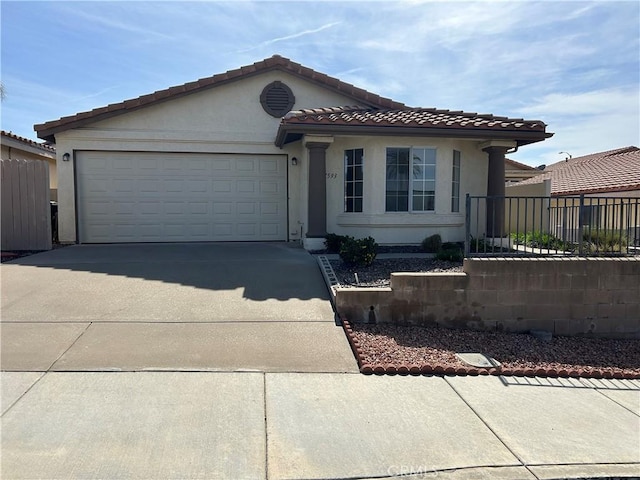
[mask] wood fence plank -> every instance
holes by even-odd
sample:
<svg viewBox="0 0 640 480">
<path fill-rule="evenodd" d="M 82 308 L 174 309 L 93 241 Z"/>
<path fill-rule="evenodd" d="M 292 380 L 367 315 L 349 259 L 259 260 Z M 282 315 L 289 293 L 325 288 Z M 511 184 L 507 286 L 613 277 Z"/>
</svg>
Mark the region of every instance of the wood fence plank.
<svg viewBox="0 0 640 480">
<path fill-rule="evenodd" d="M 2 178 L 0 187 L 2 188 L 2 205 L 0 206 L 2 218 L 2 250 L 47 250 L 52 248 L 51 233 L 49 173 L 47 162 L 38 160 L 2 160 Z"/>
</svg>

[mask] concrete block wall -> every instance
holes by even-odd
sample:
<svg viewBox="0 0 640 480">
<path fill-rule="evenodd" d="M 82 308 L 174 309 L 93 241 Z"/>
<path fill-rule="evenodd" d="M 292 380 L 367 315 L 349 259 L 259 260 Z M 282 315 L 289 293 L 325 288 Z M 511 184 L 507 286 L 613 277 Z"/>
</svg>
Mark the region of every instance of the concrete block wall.
<svg viewBox="0 0 640 480">
<path fill-rule="evenodd" d="M 558 335 L 588 335 L 610 337 L 640 338 L 640 257 L 623 258 L 488 258 L 464 259 L 464 273 L 392 273 L 390 288 L 336 289 L 336 305 L 338 312 L 352 322 L 388 322 L 407 325 L 442 325 L 447 327 L 520 332 L 535 330 L 546 330 Z"/>
</svg>

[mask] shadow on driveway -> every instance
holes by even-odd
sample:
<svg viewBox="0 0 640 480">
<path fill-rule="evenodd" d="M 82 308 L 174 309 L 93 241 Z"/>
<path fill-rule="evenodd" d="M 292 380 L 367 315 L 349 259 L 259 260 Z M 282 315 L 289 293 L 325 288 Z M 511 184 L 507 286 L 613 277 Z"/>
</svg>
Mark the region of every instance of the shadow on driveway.
<svg viewBox="0 0 640 480">
<path fill-rule="evenodd" d="M 244 298 L 256 300 L 279 299 L 330 299 L 315 259 L 302 248 L 285 243 L 244 243 L 141 244 L 111 245 L 76 245 L 24 257 L 5 263 L 6 266 L 32 266 L 51 269 L 93 273 L 157 281 L 209 290 L 231 290 L 242 289 Z M 2 279 L 12 281 L 11 277 Z"/>
</svg>

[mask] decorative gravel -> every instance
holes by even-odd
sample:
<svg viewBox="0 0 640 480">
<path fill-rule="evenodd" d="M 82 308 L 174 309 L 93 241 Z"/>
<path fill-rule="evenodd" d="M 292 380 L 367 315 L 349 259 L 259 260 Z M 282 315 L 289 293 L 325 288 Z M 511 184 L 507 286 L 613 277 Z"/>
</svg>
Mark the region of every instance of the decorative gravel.
<svg viewBox="0 0 640 480">
<path fill-rule="evenodd" d="M 402 326 L 390 324 L 351 324 L 353 339 L 358 342 L 360 365 L 380 366 L 405 365 L 439 367 L 443 370 L 470 367 L 456 357 L 455 353 L 480 353 L 493 358 L 502 364 L 502 371 L 553 372 L 565 376 L 587 372 L 606 372 L 608 376 L 640 378 L 640 340 L 610 339 L 582 337 L 554 337 L 548 342 L 537 339 L 529 334 L 456 330 L 439 327 Z M 391 272 L 463 272 L 461 263 L 419 258 L 376 259 L 370 267 L 347 267 L 340 259 L 330 261 L 341 287 L 380 287 L 389 286 Z M 358 285 L 354 274 L 358 275 Z"/>
<path fill-rule="evenodd" d="M 459 368 L 468 366 L 456 357 L 454 353 L 481 353 L 500 361 L 503 369 L 516 370 L 540 370 L 561 372 L 601 370 L 616 374 L 640 376 L 640 344 L 638 340 L 573 337 L 555 337 L 546 342 L 527 334 L 455 330 L 439 327 L 400 326 L 388 324 L 369 325 L 365 324 L 351 324 L 354 338 L 359 342 L 362 364 L 379 365 L 425 365 Z"/>
<path fill-rule="evenodd" d="M 342 287 L 384 287 L 390 285 L 390 275 L 394 272 L 462 272 L 462 262 L 453 262 L 422 258 L 401 258 L 399 259 L 376 259 L 371 266 L 365 267 L 361 267 L 357 266 L 351 267 L 346 266 L 341 260 L 330 260 L 331 265 Z M 359 283 L 357 283 L 355 273 L 357 275 Z"/>
</svg>

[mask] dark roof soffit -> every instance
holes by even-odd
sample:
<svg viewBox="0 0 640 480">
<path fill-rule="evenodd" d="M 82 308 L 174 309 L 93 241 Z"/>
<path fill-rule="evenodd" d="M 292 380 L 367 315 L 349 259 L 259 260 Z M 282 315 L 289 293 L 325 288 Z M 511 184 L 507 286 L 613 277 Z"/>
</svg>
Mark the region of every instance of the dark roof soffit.
<svg viewBox="0 0 640 480">
<path fill-rule="evenodd" d="M 514 140 L 521 146 L 542 141 L 553 136 L 553 133 L 534 131 L 515 131 L 487 129 L 416 127 L 409 127 L 402 125 L 395 126 L 345 125 L 327 125 L 319 124 L 293 125 L 289 126 L 280 124 L 275 143 L 278 148 L 298 140 L 305 134 L 365 135 L 388 136 L 442 137 L 459 138 L 499 139 Z"/>
</svg>

